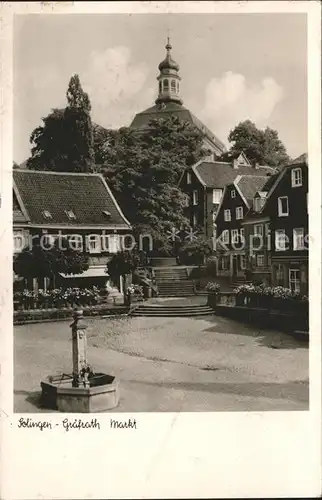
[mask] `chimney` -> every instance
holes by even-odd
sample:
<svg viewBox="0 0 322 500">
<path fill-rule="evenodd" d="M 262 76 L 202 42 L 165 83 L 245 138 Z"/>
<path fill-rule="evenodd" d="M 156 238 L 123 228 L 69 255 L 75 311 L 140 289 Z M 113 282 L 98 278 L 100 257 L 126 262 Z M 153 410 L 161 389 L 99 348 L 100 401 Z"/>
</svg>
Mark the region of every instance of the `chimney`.
<svg viewBox="0 0 322 500">
<path fill-rule="evenodd" d="M 238 159 L 233 159 L 233 168 L 236 169 L 238 168 Z"/>
</svg>

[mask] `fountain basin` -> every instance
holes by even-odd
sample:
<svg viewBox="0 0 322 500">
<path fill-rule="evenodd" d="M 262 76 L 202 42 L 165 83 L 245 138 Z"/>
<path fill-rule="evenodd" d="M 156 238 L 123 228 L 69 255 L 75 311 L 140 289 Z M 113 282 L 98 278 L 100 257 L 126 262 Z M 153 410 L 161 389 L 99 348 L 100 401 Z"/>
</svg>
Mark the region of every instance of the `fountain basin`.
<svg viewBox="0 0 322 500">
<path fill-rule="evenodd" d="M 41 397 L 41 401 L 44 407 L 49 409 L 72 413 L 84 413 L 103 412 L 116 407 L 119 403 L 119 381 L 113 376 L 103 373 L 98 373 L 89 378 L 90 387 L 72 387 L 72 374 L 64 374 L 56 376 L 50 376 L 40 383 L 42 391 Z"/>
</svg>

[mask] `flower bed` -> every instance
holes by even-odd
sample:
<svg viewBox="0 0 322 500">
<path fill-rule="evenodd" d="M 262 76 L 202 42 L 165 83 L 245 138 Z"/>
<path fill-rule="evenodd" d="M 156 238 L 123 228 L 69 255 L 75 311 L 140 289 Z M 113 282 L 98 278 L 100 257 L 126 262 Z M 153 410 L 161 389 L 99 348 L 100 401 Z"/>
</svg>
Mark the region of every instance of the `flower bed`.
<svg viewBox="0 0 322 500">
<path fill-rule="evenodd" d="M 290 312 L 300 310 L 304 312 L 308 310 L 308 297 L 295 292 L 290 289 L 279 286 L 273 287 L 269 287 L 262 285 L 242 285 L 233 290 L 236 294 L 236 305 L 240 306 L 269 309 L 273 309 L 283 311 L 289 311 Z"/>
<path fill-rule="evenodd" d="M 38 292 L 27 290 L 14 293 L 14 310 L 22 309 L 26 310 L 35 309 L 49 309 L 53 308 L 58 309 L 79 306 L 93 306 L 99 304 L 102 299 L 99 288 L 95 286 L 91 288 L 71 288 L 63 289 L 63 288 L 48 290 L 39 289 Z"/>
</svg>

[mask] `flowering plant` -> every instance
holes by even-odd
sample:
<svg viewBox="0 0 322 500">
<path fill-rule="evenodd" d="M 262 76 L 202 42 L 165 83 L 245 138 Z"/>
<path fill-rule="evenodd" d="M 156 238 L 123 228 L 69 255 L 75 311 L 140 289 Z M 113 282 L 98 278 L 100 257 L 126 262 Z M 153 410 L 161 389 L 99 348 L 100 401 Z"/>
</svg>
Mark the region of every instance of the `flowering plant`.
<svg viewBox="0 0 322 500">
<path fill-rule="evenodd" d="M 220 285 L 216 283 L 212 282 L 208 282 L 206 286 L 206 290 L 209 292 L 215 293 L 219 293 L 220 291 Z"/>
<path fill-rule="evenodd" d="M 131 284 L 127 289 L 127 293 L 133 295 L 143 296 L 143 287 L 139 285 L 137 285 Z"/>
</svg>

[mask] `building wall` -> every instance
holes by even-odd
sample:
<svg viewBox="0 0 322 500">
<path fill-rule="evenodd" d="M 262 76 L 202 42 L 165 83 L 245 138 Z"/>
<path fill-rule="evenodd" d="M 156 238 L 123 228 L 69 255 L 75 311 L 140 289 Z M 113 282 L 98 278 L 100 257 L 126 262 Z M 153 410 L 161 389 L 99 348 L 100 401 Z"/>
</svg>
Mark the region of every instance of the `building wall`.
<svg viewBox="0 0 322 500">
<path fill-rule="evenodd" d="M 300 278 L 300 289 L 301 293 L 308 294 L 308 206 L 307 202 L 308 184 L 308 166 L 304 164 L 291 167 L 287 167 L 285 174 L 276 187 L 266 205 L 265 209 L 270 215 L 271 222 L 270 226 L 271 230 L 272 248 L 271 256 L 272 264 L 272 284 L 277 285 L 283 283 L 283 286 L 290 287 L 290 270 L 294 270 Z M 298 250 L 294 249 L 293 230 L 303 228 L 305 248 Z M 288 216 L 283 216 L 279 215 L 278 206 L 278 197 L 288 196 Z M 284 229 L 286 237 L 286 250 L 280 250 L 276 245 L 276 231 Z M 292 187 L 292 170 L 299 167 L 302 169 L 302 186 L 296 187 Z"/>
<path fill-rule="evenodd" d="M 185 215 L 189 220 L 190 226 L 194 228 L 200 227 L 205 228 L 206 212 L 206 192 L 204 187 L 196 176 L 192 169 L 188 169 L 185 173 L 181 181 L 180 186 L 181 190 L 188 195 L 189 199 L 188 206 L 184 211 Z M 197 192 L 197 197 L 198 201 L 196 205 L 194 205 L 193 200 L 193 191 Z M 190 173 L 191 183 L 187 183 L 187 177 Z"/>
<path fill-rule="evenodd" d="M 245 215 L 248 209 L 244 201 L 234 185 L 231 184 L 226 186 L 223 197 L 216 219 L 216 229 L 217 237 L 220 237 L 225 230 L 229 230 L 229 242 L 224 244 L 224 248 L 223 255 L 218 257 L 218 275 L 234 277 L 242 277 L 245 275 L 244 262 L 245 251 L 243 242 L 241 235 L 242 223 L 243 219 L 236 219 L 236 207 L 243 207 L 243 215 Z M 232 246 L 232 230 L 238 231 L 238 241 Z M 230 210 L 231 216 L 231 221 L 226 221 L 224 216 L 225 210 Z M 220 261 L 229 262 L 229 268 L 224 270 Z M 235 192 L 235 198 L 230 196 L 233 189 Z"/>
<path fill-rule="evenodd" d="M 246 268 L 245 275 L 247 280 L 252 281 L 260 281 L 268 285 L 272 283 L 271 276 L 271 256 L 270 247 L 271 249 L 269 218 L 255 217 L 252 219 L 248 217 L 243 221 L 245 240 L 245 252 Z M 263 237 L 261 238 L 256 237 L 255 226 L 259 226 L 261 225 L 263 229 Z"/>
</svg>

